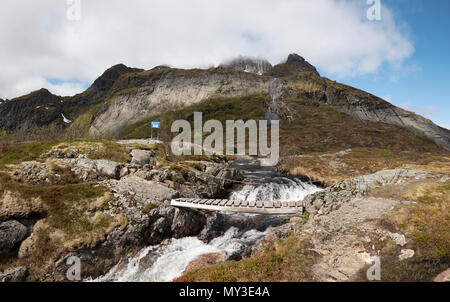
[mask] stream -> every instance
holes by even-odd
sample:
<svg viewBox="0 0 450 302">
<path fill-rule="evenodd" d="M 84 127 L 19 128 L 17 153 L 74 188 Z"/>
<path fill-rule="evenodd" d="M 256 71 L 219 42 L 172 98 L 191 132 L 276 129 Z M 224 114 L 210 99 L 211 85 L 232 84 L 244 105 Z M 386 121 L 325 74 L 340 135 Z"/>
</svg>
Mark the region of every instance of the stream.
<svg viewBox="0 0 450 302">
<path fill-rule="evenodd" d="M 239 260 L 244 252 L 254 245 L 268 233 L 270 229 L 288 222 L 289 217 L 284 215 L 260 215 L 236 213 L 214 212 L 208 217 L 207 222 L 202 232 L 196 237 L 188 237 L 180 239 L 170 239 L 158 245 L 145 247 L 133 257 L 128 259 L 127 263 L 120 263 L 114 267 L 105 275 L 93 281 L 134 282 L 169 282 L 182 275 L 191 262 L 202 256 L 211 254 L 220 255 L 227 260 Z M 295 178 L 289 178 L 279 175 L 270 167 L 261 167 L 259 159 L 236 161 L 233 166 L 242 170 L 248 183 L 231 194 L 230 199 L 254 201 L 258 200 L 271 201 L 296 201 L 303 200 L 305 196 L 322 190 L 313 184 L 303 182 Z"/>
</svg>

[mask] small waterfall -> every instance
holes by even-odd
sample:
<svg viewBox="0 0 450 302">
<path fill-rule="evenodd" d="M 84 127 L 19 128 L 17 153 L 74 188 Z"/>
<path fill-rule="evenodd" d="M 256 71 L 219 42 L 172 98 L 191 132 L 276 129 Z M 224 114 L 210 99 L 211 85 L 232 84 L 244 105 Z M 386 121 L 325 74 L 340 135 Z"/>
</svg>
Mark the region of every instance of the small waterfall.
<svg viewBox="0 0 450 302">
<path fill-rule="evenodd" d="M 281 177 L 277 177 L 271 182 L 254 185 L 246 185 L 240 190 L 233 193 L 231 197 L 232 200 L 249 201 L 301 201 L 308 195 L 320 191 L 321 189 L 315 185 L 303 182 L 297 179 L 290 179 Z"/>
</svg>

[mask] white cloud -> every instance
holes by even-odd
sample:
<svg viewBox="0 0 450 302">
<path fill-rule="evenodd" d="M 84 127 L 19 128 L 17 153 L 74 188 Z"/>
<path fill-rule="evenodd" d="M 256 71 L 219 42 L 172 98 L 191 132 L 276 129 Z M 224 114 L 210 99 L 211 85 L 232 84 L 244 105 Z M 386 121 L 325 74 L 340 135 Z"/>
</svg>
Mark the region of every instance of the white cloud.
<svg viewBox="0 0 450 302">
<path fill-rule="evenodd" d="M 78 82 L 91 82 L 107 68 L 118 63 L 147 69 L 160 64 L 168 64 L 180 67 L 206 66 L 219 63 L 237 55 L 263 56 L 276 65 L 292 52 L 297 52 L 328 75 L 340 77 L 351 76 L 375 72 L 385 63 L 399 67 L 414 51 L 412 44 L 396 23 L 393 14 L 387 7 L 383 7 L 381 22 L 371 22 L 366 19 L 366 0 L 284 0 L 280 1 L 260 0 L 192 0 L 188 1 L 162 0 L 136 0 L 130 1 L 110 0 L 82 1 L 81 21 L 75 22 L 66 19 L 67 1 L 55 0 L 28 1 L 24 0 L 2 0 L 0 14 L 0 96 L 11 98 L 35 88 L 43 79 L 54 78 L 64 80 L 62 85 L 46 84 L 54 93 L 72 94 L 82 89 Z"/>
<path fill-rule="evenodd" d="M 407 103 L 403 103 L 400 107 L 404 108 L 404 109 L 418 113 L 424 116 L 433 116 L 438 114 L 438 110 L 435 107 L 431 106 L 418 106 Z"/>
</svg>

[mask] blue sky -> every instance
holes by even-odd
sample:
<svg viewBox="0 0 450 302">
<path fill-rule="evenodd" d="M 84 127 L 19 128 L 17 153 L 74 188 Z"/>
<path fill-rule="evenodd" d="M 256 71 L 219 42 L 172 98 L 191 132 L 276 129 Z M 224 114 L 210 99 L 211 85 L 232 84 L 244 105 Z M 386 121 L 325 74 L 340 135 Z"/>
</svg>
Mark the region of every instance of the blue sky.
<svg viewBox="0 0 450 302">
<path fill-rule="evenodd" d="M 337 80 L 387 99 L 396 105 L 425 116 L 440 125 L 450 128 L 450 96 L 449 92 L 450 84 L 450 0 L 429 0 L 425 1 L 411 0 L 382 0 L 384 5 L 389 6 L 394 12 L 397 22 L 404 23 L 405 29 L 414 46 L 415 50 L 412 56 L 403 62 L 402 66 L 397 69 L 384 65 L 375 73 L 348 78 L 342 77 Z"/>
</svg>

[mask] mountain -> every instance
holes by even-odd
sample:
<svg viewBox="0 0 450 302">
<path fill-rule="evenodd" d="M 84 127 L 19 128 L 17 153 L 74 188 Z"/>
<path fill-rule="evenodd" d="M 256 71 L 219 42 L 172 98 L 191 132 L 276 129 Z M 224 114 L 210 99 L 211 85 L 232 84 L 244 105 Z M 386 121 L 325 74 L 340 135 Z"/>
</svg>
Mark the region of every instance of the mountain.
<svg viewBox="0 0 450 302">
<path fill-rule="evenodd" d="M 118 78 L 123 74 L 139 72 L 144 70 L 126 67 L 124 64 L 119 64 L 108 69 L 83 93 L 70 97 L 62 97 L 54 95 L 46 89 L 41 89 L 24 96 L 16 98 L 4 103 L 0 104 L 0 129 L 10 131 L 19 130 L 24 131 L 28 131 L 35 127 L 40 127 L 55 124 L 64 125 L 64 120 L 63 115 L 70 119 L 72 119 L 78 116 L 94 106 L 105 101 L 109 92 Z"/>
<path fill-rule="evenodd" d="M 355 125 L 355 129 L 344 128 L 362 137 L 363 130 L 375 123 L 380 130 L 390 124 L 389 133 L 402 133 L 403 137 L 396 137 L 407 146 L 412 138 L 412 134 L 426 139 L 445 149 L 450 151 L 450 131 L 440 127 L 420 116 L 397 107 L 384 100 L 361 90 L 321 77 L 316 68 L 299 55 L 291 54 L 284 63 L 272 67 L 266 60 L 256 58 L 240 57 L 222 64 L 218 68 L 185 70 L 161 66 L 145 71 L 141 69 L 130 68 L 122 64 L 114 66 L 106 71 L 84 92 L 76 96 L 63 98 L 53 95 L 46 90 L 40 90 L 0 105 L 0 129 L 9 130 L 26 130 L 54 123 L 67 127 L 78 127 L 88 135 L 93 137 L 138 135 L 137 127 L 149 118 L 168 113 L 189 115 L 189 108 L 205 106 L 212 102 L 223 109 L 222 115 L 243 119 L 255 112 L 263 112 L 261 119 L 274 112 L 281 117 L 282 130 L 299 131 L 325 128 L 329 126 L 328 121 L 317 118 L 327 112 L 330 121 L 337 113 L 340 119 L 350 119 L 347 124 Z M 227 104 L 234 108 L 234 102 L 239 103 L 248 110 L 240 116 L 223 107 Z M 324 130 L 316 139 L 318 145 L 326 145 L 328 134 Z M 300 127 L 307 112 L 312 112 L 309 124 Z M 349 146 L 360 143 L 355 140 L 340 143 Z M 65 125 L 62 115 L 74 123 Z M 371 139 L 373 144 L 384 141 Z M 292 128 L 297 122 L 298 128 Z M 375 134 L 368 134 L 370 139 Z"/>
</svg>

